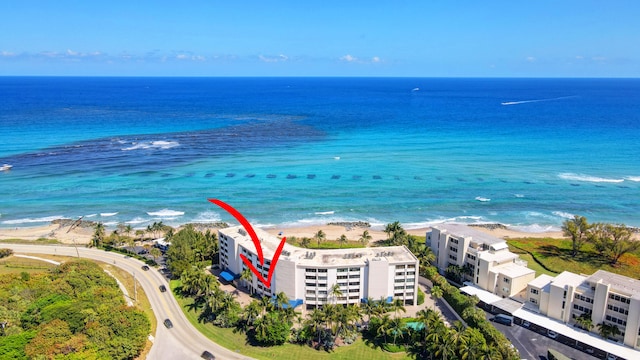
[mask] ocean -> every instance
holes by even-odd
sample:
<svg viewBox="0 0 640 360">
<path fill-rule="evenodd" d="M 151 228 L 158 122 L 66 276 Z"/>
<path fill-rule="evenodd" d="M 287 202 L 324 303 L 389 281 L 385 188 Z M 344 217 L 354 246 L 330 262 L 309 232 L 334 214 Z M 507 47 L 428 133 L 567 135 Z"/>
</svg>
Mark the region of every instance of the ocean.
<svg viewBox="0 0 640 360">
<path fill-rule="evenodd" d="M 0 77 L 0 162 L 14 165 L 10 171 L 0 172 L 0 227 L 25 227 L 45 224 L 56 218 L 84 218 L 113 226 L 123 222 L 139 229 L 159 220 L 172 226 L 192 222 L 236 221 L 228 214 L 206 200 L 215 197 L 235 207 L 256 226 L 283 227 L 315 225 L 341 221 L 367 221 L 376 228 L 397 220 L 407 228 L 419 228 L 443 222 L 476 223 L 501 223 L 521 231 L 558 230 L 563 222 L 577 213 L 592 222 L 622 223 L 640 227 L 640 79 L 322 78 L 164 78 Z"/>
</svg>

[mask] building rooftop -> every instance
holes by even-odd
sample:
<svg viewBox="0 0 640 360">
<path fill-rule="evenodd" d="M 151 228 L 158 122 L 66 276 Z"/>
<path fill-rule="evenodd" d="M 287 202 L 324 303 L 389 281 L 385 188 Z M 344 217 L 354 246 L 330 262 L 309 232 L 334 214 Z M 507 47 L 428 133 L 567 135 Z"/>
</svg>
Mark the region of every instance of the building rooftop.
<svg viewBox="0 0 640 360">
<path fill-rule="evenodd" d="M 347 265 L 351 266 L 364 265 L 369 261 L 380 261 L 385 260 L 391 263 L 414 263 L 418 261 L 414 254 L 409 251 L 405 246 L 379 247 L 375 247 L 342 249 L 310 249 L 300 248 L 289 244 L 285 244 L 280 258 L 294 260 L 301 266 L 312 266 L 323 265 L 334 266 Z M 235 239 L 238 244 L 251 251 L 256 253 L 255 247 L 252 240 L 242 226 L 237 226 L 218 230 L 219 232 L 227 236 Z M 260 228 L 255 229 L 256 234 L 261 241 L 262 248 L 265 259 L 272 259 L 280 243 L 280 238 L 270 234 Z"/>
<path fill-rule="evenodd" d="M 537 288 L 542 288 L 549 284 L 553 281 L 554 277 L 551 276 L 546 274 L 542 274 L 527 284 Z"/>
<path fill-rule="evenodd" d="M 479 252 L 477 256 L 481 259 L 491 262 L 503 263 L 507 261 L 512 261 L 518 258 L 518 255 L 507 250 L 503 250 L 501 251 L 493 252 L 487 251 Z"/>
<path fill-rule="evenodd" d="M 454 236 L 458 236 L 466 238 L 471 237 L 472 241 L 478 243 L 482 244 L 491 245 L 505 242 L 505 240 L 496 237 L 463 224 L 440 224 L 431 228 L 436 229 L 442 232 L 445 232 Z"/>
<path fill-rule="evenodd" d="M 535 272 L 535 271 L 525 266 L 520 265 L 515 263 L 509 263 L 494 267 L 490 270 L 493 272 L 497 272 L 511 278 L 515 278 L 530 274 Z"/>
<path fill-rule="evenodd" d="M 574 287 L 574 288 L 578 287 L 586 280 L 586 276 L 579 275 L 568 271 L 564 271 L 555 277 L 551 282 L 553 286 L 557 286 L 563 288 L 564 288 L 568 285 Z"/>
<path fill-rule="evenodd" d="M 616 291 L 616 292 L 628 295 L 632 297 L 640 299 L 640 281 L 626 276 L 616 274 L 602 270 L 598 270 L 593 274 L 585 279 L 591 283 L 596 283 L 600 281 L 604 284 L 610 284 L 612 290 Z"/>
</svg>

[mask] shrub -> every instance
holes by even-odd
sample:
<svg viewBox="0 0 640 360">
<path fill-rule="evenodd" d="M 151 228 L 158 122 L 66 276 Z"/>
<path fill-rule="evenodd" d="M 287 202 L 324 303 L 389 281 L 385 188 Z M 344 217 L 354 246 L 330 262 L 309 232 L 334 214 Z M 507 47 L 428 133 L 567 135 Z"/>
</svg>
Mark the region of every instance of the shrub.
<svg viewBox="0 0 640 360">
<path fill-rule="evenodd" d="M 9 256 L 13 254 L 13 250 L 12 249 L 4 248 L 0 248 L 0 258 L 8 257 Z"/>
<path fill-rule="evenodd" d="M 420 305 L 422 305 L 424 303 L 425 299 L 425 294 L 419 287 L 418 289 L 417 304 Z"/>
</svg>

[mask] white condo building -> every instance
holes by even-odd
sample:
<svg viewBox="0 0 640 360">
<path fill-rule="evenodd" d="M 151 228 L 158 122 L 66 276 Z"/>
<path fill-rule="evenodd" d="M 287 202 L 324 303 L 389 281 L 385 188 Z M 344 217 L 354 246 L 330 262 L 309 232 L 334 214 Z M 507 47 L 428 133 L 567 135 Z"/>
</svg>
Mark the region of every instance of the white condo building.
<svg viewBox="0 0 640 360">
<path fill-rule="evenodd" d="M 406 305 L 417 305 L 417 297 L 419 261 L 405 246 L 341 249 L 311 250 L 285 244 L 271 279 L 271 287 L 267 288 L 254 276 L 249 286 L 259 295 L 272 296 L 282 291 L 291 299 L 312 308 L 326 303 L 357 304 L 370 297 L 376 300 L 383 298 L 387 301 L 394 299 L 402 299 Z M 264 259 L 264 267 L 260 264 L 253 241 L 241 225 L 218 230 L 221 268 L 237 277 L 247 267 L 240 256 L 242 253 L 261 272 L 263 277 L 267 279 L 273 257 L 281 239 L 260 229 L 254 229 L 261 243 Z M 342 295 L 334 298 L 331 294 L 331 288 L 338 283 Z"/>
<path fill-rule="evenodd" d="M 435 255 L 438 269 L 443 274 L 450 265 L 454 265 L 469 269 L 464 278 L 482 289 L 504 298 L 513 296 L 526 288 L 528 283 L 535 278 L 535 271 L 528 268 L 526 262 L 520 259 L 518 255 L 509 251 L 505 240 L 495 237 L 462 224 L 443 224 L 433 227 L 426 235 L 426 243 L 431 249 Z"/>
<path fill-rule="evenodd" d="M 565 271 L 555 277 L 541 275 L 529 284 L 526 291 L 526 298 L 528 307 L 536 309 L 545 316 L 570 324 L 575 324 L 577 318 L 583 314 L 590 316 L 593 325 L 592 332 L 597 332 L 597 325 L 601 323 L 617 326 L 621 333 L 614 338 L 633 348 L 640 348 L 640 281 L 635 279 L 601 270 L 597 270 L 592 276 L 580 275 Z"/>
</svg>

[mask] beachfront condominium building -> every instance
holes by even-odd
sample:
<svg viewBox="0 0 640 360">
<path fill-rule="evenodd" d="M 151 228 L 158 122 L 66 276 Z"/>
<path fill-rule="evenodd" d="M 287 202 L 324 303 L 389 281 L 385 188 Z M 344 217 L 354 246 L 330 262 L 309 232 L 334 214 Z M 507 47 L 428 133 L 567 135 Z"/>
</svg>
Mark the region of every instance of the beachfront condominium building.
<svg viewBox="0 0 640 360">
<path fill-rule="evenodd" d="M 576 320 L 581 316 L 585 316 L 591 319 L 592 326 L 591 331 L 598 332 L 598 325 L 603 323 L 611 326 L 615 325 L 621 333 L 611 337 L 633 348 L 640 348 L 640 281 L 631 278 L 601 270 L 597 270 L 592 276 L 580 275 L 565 271 L 555 277 L 544 275 L 540 276 L 528 284 L 526 292 L 527 307 L 532 308 L 549 317 L 570 324 L 576 324 Z"/>
<path fill-rule="evenodd" d="M 510 252 L 505 241 L 465 225 L 457 224 L 443 224 L 432 227 L 426 235 L 426 243 L 431 249 L 435 255 L 438 269 L 442 273 L 446 272 L 447 268 L 453 265 L 464 269 L 464 278 L 468 281 L 481 288 L 504 298 L 513 296 L 526 288 L 527 284 L 535 278 L 535 271 L 528 268 L 526 262 L 519 259 L 518 255 Z"/>
<path fill-rule="evenodd" d="M 386 301 L 401 299 L 406 305 L 416 305 L 417 301 L 419 260 L 404 246 L 342 249 L 310 250 L 285 244 L 274 271 L 269 288 L 265 286 L 254 275 L 249 285 L 251 291 L 259 295 L 272 296 L 283 291 L 290 299 L 306 304 L 308 308 L 320 306 L 326 303 L 347 304 L 356 304 L 371 298 L 378 300 L 382 298 Z M 280 239 L 260 229 L 254 229 L 260 241 L 264 258 L 264 267 L 260 264 L 253 241 L 242 226 L 219 229 L 220 265 L 225 271 L 236 277 L 248 268 L 239 255 L 243 254 L 267 280 L 275 251 L 280 243 Z M 340 291 L 332 291 L 333 287 Z"/>
</svg>

